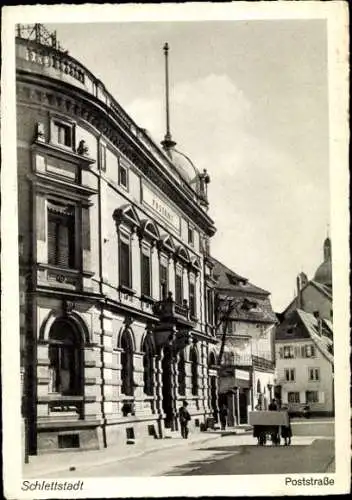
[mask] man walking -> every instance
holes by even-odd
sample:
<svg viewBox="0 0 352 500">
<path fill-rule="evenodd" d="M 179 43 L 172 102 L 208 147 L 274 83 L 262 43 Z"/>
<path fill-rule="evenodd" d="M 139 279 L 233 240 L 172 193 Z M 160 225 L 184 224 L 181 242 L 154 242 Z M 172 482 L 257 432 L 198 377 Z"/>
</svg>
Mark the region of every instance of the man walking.
<svg viewBox="0 0 352 500">
<path fill-rule="evenodd" d="M 225 404 L 224 403 L 221 407 L 220 412 L 220 416 L 221 430 L 225 430 L 226 429 L 228 412 L 227 408 Z"/>
<path fill-rule="evenodd" d="M 189 431 L 188 426 L 188 422 L 189 422 L 191 418 L 189 413 L 187 409 L 188 404 L 185 400 L 182 406 L 179 411 L 179 416 L 181 428 L 181 434 L 182 438 L 187 439 Z"/>
</svg>

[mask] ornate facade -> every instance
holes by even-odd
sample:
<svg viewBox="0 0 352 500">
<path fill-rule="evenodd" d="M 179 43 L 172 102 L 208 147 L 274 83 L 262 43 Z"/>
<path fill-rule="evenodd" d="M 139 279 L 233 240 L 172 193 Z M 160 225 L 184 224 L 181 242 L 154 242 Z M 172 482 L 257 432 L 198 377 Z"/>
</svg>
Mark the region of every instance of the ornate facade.
<svg viewBox="0 0 352 500">
<path fill-rule="evenodd" d="M 213 295 L 214 282 L 208 262 L 210 237 L 215 233 L 214 223 L 208 215 L 207 186 L 209 178 L 206 172 L 200 173 L 186 157 L 174 149 L 174 142 L 157 146 L 142 128 L 138 127 L 94 75 L 57 45 L 56 40 L 40 26 L 18 28 L 16 43 L 20 272 L 21 314 L 21 365 L 23 376 L 23 413 L 27 446 L 30 454 L 73 448 L 90 449 L 163 436 L 178 429 L 177 410 L 187 398 L 194 428 L 200 428 L 216 410 L 217 397 Z"/>
</svg>

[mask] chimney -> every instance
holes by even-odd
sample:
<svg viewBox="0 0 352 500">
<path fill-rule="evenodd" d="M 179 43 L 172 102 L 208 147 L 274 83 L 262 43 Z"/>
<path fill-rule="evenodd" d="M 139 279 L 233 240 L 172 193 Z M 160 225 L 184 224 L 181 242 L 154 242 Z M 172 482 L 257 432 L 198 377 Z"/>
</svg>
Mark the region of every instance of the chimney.
<svg viewBox="0 0 352 500">
<path fill-rule="evenodd" d="M 301 289 L 300 276 L 297 276 L 296 282 L 297 284 L 297 308 L 301 309 L 302 308 L 302 304 Z"/>
</svg>

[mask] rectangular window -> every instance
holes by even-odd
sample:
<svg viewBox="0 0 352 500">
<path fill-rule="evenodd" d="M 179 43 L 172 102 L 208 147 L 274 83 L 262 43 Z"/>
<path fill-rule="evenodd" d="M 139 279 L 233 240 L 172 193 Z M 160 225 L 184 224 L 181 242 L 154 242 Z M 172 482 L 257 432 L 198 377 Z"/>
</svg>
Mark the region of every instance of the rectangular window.
<svg viewBox="0 0 352 500">
<path fill-rule="evenodd" d="M 48 264 L 64 268 L 75 268 L 75 226 L 74 207 L 62 205 L 58 203 L 48 202 Z"/>
<path fill-rule="evenodd" d="M 127 166 L 122 163 L 120 158 L 119 162 L 118 171 L 118 184 L 126 189 L 128 189 L 128 170 Z"/>
<path fill-rule="evenodd" d="M 183 289 L 182 276 L 181 271 L 177 270 L 176 269 L 175 282 L 175 302 L 178 304 L 182 304 L 183 298 Z"/>
<path fill-rule="evenodd" d="M 298 392 L 288 392 L 288 403 L 300 403 L 300 393 Z"/>
<path fill-rule="evenodd" d="M 196 303 L 195 288 L 195 284 L 194 282 L 190 282 L 189 285 L 189 302 L 190 316 L 192 317 L 196 317 Z"/>
<path fill-rule="evenodd" d="M 207 291 L 207 316 L 208 324 L 213 325 L 213 297 L 212 290 L 208 288 Z"/>
<path fill-rule="evenodd" d="M 291 369 L 286 369 L 284 370 L 285 376 L 285 380 L 288 382 L 294 382 L 295 380 L 295 369 L 293 369 L 289 368 Z"/>
<path fill-rule="evenodd" d="M 129 237 L 120 234 L 119 243 L 119 267 L 120 281 L 120 285 L 128 288 L 132 288 L 131 271 L 131 248 L 130 241 Z"/>
<path fill-rule="evenodd" d="M 100 144 L 100 167 L 101 171 L 106 171 L 106 170 L 107 150 L 105 145 L 104 144 Z"/>
<path fill-rule="evenodd" d="M 310 368 L 308 369 L 309 375 L 309 381 L 319 381 L 320 379 L 320 377 L 319 368 Z"/>
<path fill-rule="evenodd" d="M 231 334 L 233 333 L 234 329 L 233 321 L 229 320 L 228 323 L 228 333 Z"/>
<path fill-rule="evenodd" d="M 188 243 L 193 246 L 194 244 L 194 230 L 190 227 L 188 227 Z"/>
<path fill-rule="evenodd" d="M 159 270 L 160 290 L 160 299 L 164 301 L 167 297 L 168 291 L 168 268 L 166 264 L 160 263 Z"/>
<path fill-rule="evenodd" d="M 318 391 L 306 391 L 306 403 L 317 403 L 319 402 Z"/>
<path fill-rule="evenodd" d="M 73 129 L 71 125 L 54 120 L 52 124 L 52 141 L 58 144 L 68 147 L 73 147 Z"/>
<path fill-rule="evenodd" d="M 141 287 L 142 295 L 150 297 L 151 295 L 151 263 L 150 254 L 145 253 L 148 251 L 142 251 L 141 268 Z"/>
<path fill-rule="evenodd" d="M 294 351 L 293 346 L 284 346 L 283 351 L 283 357 L 286 359 L 290 359 L 294 358 Z"/>
</svg>

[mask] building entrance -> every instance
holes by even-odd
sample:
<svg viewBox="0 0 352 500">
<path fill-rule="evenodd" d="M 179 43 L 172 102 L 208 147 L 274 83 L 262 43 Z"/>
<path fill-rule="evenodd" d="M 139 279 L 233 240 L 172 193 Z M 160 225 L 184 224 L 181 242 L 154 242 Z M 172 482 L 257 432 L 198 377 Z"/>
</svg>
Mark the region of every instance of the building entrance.
<svg viewBox="0 0 352 500">
<path fill-rule="evenodd" d="M 239 422 L 240 424 L 244 424 L 248 423 L 248 389 L 244 389 L 239 391 Z"/>
</svg>

